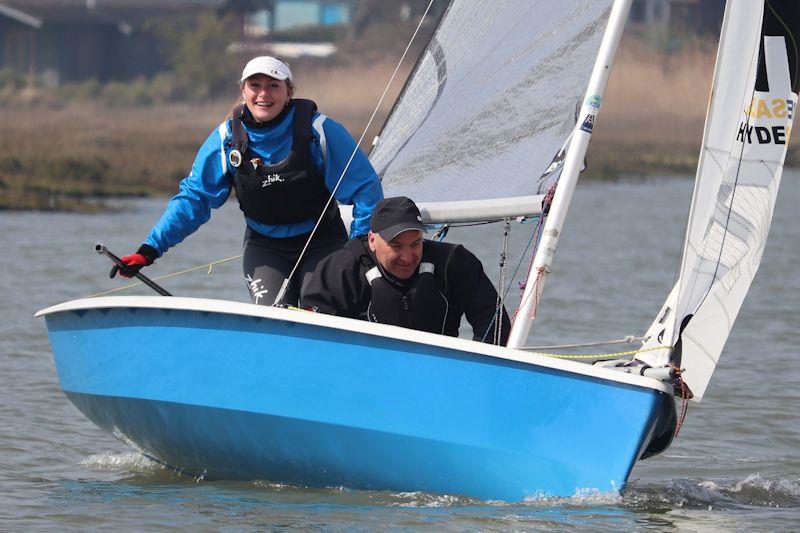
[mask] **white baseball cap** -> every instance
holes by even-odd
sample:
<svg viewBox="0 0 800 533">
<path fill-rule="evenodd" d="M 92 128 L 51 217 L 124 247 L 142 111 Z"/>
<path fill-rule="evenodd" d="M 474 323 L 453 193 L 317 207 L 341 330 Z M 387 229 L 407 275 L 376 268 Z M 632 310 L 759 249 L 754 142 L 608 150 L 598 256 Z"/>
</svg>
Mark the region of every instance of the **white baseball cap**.
<svg viewBox="0 0 800 533">
<path fill-rule="evenodd" d="M 243 70 L 240 82 L 241 84 L 248 78 L 257 74 L 263 74 L 279 80 L 287 80 L 292 81 L 292 74 L 290 68 L 283 62 L 271 56 L 260 56 L 252 59 L 246 64 Z"/>
</svg>

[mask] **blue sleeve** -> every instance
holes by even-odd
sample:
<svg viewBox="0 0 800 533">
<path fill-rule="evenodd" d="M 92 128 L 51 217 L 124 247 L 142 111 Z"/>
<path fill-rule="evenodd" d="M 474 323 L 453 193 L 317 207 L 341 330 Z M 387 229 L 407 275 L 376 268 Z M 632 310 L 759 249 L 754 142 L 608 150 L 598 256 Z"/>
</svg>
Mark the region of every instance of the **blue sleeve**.
<svg viewBox="0 0 800 533">
<path fill-rule="evenodd" d="M 321 144 L 324 149 L 324 178 L 327 186 L 332 192 L 343 172 L 347 169 L 335 195 L 336 200 L 341 204 L 353 205 L 353 220 L 350 233 L 351 238 L 369 233 L 370 218 L 376 203 L 384 197 L 380 180 L 365 154 L 358 148 L 354 139 L 342 125 L 326 116 L 322 126 L 325 136 L 324 140 Z M 316 130 L 314 135 L 320 135 Z"/>
<path fill-rule="evenodd" d="M 156 249 L 160 255 L 179 243 L 210 219 L 211 209 L 220 207 L 227 199 L 230 193 L 231 182 L 228 173 L 225 150 L 225 143 L 230 134 L 227 125 L 223 124 L 208 137 L 198 152 L 189 175 L 180 182 L 179 191 L 168 203 L 164 213 L 147 236 L 145 243 Z"/>
</svg>

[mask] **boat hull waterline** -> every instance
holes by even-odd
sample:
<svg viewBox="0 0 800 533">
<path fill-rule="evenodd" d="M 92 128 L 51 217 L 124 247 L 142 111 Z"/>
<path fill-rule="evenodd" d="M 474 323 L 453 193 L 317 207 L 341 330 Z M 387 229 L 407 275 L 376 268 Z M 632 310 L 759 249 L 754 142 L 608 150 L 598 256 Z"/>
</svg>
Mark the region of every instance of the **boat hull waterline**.
<svg viewBox="0 0 800 533">
<path fill-rule="evenodd" d="M 68 398 L 94 423 L 163 463 L 209 479 L 258 479 L 309 486 L 460 494 L 486 499 L 514 501 L 537 496 L 570 496 L 585 488 L 605 492 L 623 489 L 632 468 L 647 442 L 662 402 L 673 402 L 669 389 L 652 380 L 569 362 L 536 361 L 536 356 L 462 340 L 305 312 L 191 298 L 116 297 L 81 300 L 44 310 L 61 386 Z"/>
</svg>

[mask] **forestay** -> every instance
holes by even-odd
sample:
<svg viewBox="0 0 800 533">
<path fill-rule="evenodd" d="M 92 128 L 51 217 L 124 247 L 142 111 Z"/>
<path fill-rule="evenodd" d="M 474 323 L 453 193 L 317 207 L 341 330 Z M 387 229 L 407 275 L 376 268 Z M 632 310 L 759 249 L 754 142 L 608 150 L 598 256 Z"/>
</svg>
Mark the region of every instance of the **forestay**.
<svg viewBox="0 0 800 533">
<path fill-rule="evenodd" d="M 712 92 L 679 277 L 675 287 L 648 333 L 651 337 L 643 348 L 668 345 L 676 348 L 643 353 L 641 359 L 655 367 L 672 362 L 685 369 L 682 377 L 696 399 L 702 397 L 744 298 L 759 265 L 767 238 L 797 102 L 798 70 L 797 34 L 800 12 L 795 0 L 729 0 L 726 9 Z"/>
<path fill-rule="evenodd" d="M 611 0 L 502 0 L 494 1 L 456 0 L 452 1 L 426 50 L 422 55 L 393 110 L 370 157 L 383 182 L 386 195 L 406 195 L 421 202 L 490 199 L 525 196 L 543 192 L 540 178 L 569 136 L 576 122 L 576 109 L 581 103 L 610 8 Z"/>
</svg>

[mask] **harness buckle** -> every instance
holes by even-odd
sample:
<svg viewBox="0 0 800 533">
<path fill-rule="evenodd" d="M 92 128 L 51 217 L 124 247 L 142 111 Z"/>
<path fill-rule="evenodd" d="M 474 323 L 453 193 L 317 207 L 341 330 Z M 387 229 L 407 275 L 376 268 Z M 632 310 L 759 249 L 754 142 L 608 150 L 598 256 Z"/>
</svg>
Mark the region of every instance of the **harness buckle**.
<svg viewBox="0 0 800 533">
<path fill-rule="evenodd" d="M 229 161 L 231 165 L 235 168 L 237 168 L 241 165 L 242 161 L 242 155 L 240 151 L 234 148 L 229 154 Z"/>
</svg>

